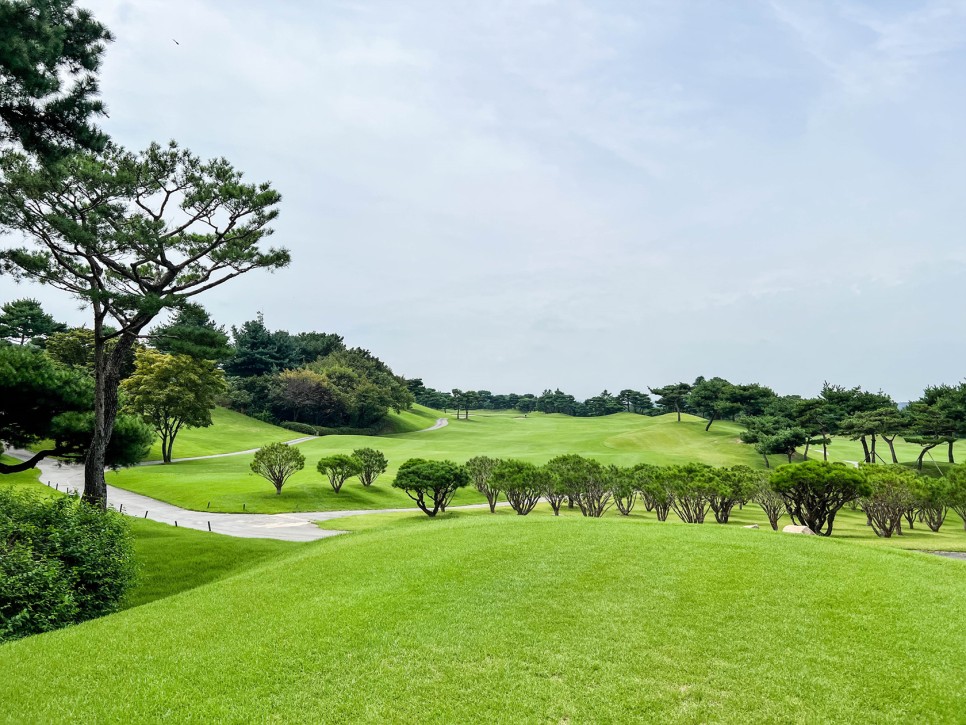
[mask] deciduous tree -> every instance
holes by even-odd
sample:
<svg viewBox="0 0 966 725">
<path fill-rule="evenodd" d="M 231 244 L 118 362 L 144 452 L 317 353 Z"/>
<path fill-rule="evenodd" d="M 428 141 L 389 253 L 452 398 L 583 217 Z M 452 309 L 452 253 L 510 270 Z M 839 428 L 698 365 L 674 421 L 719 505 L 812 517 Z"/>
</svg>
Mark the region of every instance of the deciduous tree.
<svg viewBox="0 0 966 725">
<path fill-rule="evenodd" d="M 252 471 L 270 481 L 276 489 L 276 493 L 280 495 L 283 486 L 291 476 L 304 468 L 305 459 L 303 454 L 296 447 L 277 442 L 263 447 L 256 452 L 250 466 Z"/>
<path fill-rule="evenodd" d="M 465 468 L 476 490 L 486 497 L 491 513 L 495 513 L 495 507 L 500 495 L 500 489 L 494 484 L 493 473 L 500 460 L 486 456 L 476 456 L 466 461 Z"/>
<path fill-rule="evenodd" d="M 333 455 L 321 458 L 317 464 L 317 470 L 327 477 L 335 493 L 339 493 L 345 481 L 349 478 L 360 474 L 362 469 L 359 460 L 352 456 L 343 454 L 333 454 Z"/>
<path fill-rule="evenodd" d="M 358 475 L 364 487 L 368 487 L 372 485 L 381 474 L 385 472 L 388 466 L 388 461 L 385 455 L 380 451 L 367 447 L 353 450 L 352 456 L 357 462 L 359 469 Z"/>
<path fill-rule="evenodd" d="M 195 359 L 186 355 L 169 355 L 143 347 L 135 353 L 135 371 L 121 383 L 125 396 L 124 409 L 143 418 L 161 438 L 163 463 L 171 463 L 174 441 L 182 428 L 202 428 L 212 425 L 211 410 L 215 408 L 217 396 L 225 390 L 224 374 L 212 361 Z"/>
</svg>

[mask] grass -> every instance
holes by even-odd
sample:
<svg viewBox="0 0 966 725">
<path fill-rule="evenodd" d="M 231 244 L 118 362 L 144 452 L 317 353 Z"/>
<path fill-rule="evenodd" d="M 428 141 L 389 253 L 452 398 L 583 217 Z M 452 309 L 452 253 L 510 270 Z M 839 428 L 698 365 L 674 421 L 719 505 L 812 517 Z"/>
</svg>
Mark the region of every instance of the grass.
<svg viewBox="0 0 966 725">
<path fill-rule="evenodd" d="M 3 490 L 28 491 L 33 495 L 45 497 L 50 497 L 58 495 L 56 492 L 39 483 L 40 472 L 37 468 L 19 473 L 0 475 L 0 486 Z M 0 455 L 0 462 L 7 464 L 14 464 L 20 462 L 16 459 L 5 455 Z"/>
<path fill-rule="evenodd" d="M 337 510 L 412 506 L 410 499 L 389 485 L 399 465 L 410 457 L 447 458 L 462 462 L 476 455 L 516 457 L 542 464 L 557 454 L 579 452 L 607 463 L 629 465 L 640 462 L 667 464 L 697 460 L 716 465 L 746 464 L 760 468 L 764 464 L 751 447 L 738 443 L 739 426 L 729 422 L 718 423 L 706 434 L 703 420 L 687 415 L 680 424 L 673 415 L 648 417 L 624 413 L 600 418 L 576 418 L 560 415 L 477 414 L 466 420 L 449 419 L 449 425 L 439 430 L 381 437 L 327 436 L 298 445 L 306 457 L 306 468 L 294 476 L 277 497 L 271 484 L 249 472 L 250 455 L 174 464 L 170 466 L 127 469 L 108 476 L 109 483 L 190 509 L 205 510 L 210 500 L 212 511 L 241 511 L 271 513 L 299 510 Z M 353 479 L 336 495 L 315 468 L 315 462 L 325 454 L 346 453 L 365 445 L 381 449 L 390 460 L 390 469 L 371 489 L 365 489 Z M 476 492 L 463 491 L 454 504 L 484 501 Z"/>
<path fill-rule="evenodd" d="M 122 604 L 123 608 L 131 608 L 215 581 L 276 556 L 293 551 L 299 544 L 268 539 L 245 539 L 174 527 L 149 520 L 132 518 L 127 519 L 131 527 L 139 572 L 136 584 L 127 594 Z M 0 486 L 43 498 L 65 495 L 39 483 L 39 471 L 33 469 L 25 472 L 0 476 Z M 3 455 L 0 460 L 8 464 L 16 460 Z"/>
<path fill-rule="evenodd" d="M 138 582 L 127 594 L 123 602 L 124 609 L 140 606 L 220 579 L 280 555 L 292 552 L 299 544 L 268 539 L 245 539 L 174 527 L 149 520 L 130 519 L 139 569 Z"/>
<path fill-rule="evenodd" d="M 237 412 L 224 408 L 215 408 L 212 412 L 212 426 L 204 428 L 183 429 L 176 437 L 173 450 L 173 458 L 186 458 L 227 453 L 258 448 L 268 443 L 303 438 L 302 434 L 263 422 Z M 160 440 L 156 440 L 147 460 L 162 460 Z"/>
<path fill-rule="evenodd" d="M 911 531 L 904 525 L 902 535 L 889 538 L 877 537 L 867 524 L 864 512 L 846 507 L 840 511 L 836 517 L 832 535 L 835 539 L 872 546 L 921 551 L 966 551 L 966 534 L 962 520 L 951 510 L 940 532 L 933 532 L 920 522 Z M 427 516 L 416 510 L 404 513 L 374 513 L 319 522 L 319 526 L 324 529 L 356 532 L 391 526 L 419 525 Z M 710 511 L 703 526 L 719 529 L 738 529 L 753 524 L 772 533 L 767 518 L 758 505 L 750 504 L 741 509 L 735 507 L 727 525 L 716 524 Z M 647 512 L 639 502 L 630 517 L 622 517 L 613 507 L 603 518 L 610 519 L 689 527 L 681 522 L 672 511 L 666 523 L 658 522 L 654 513 Z M 487 508 L 450 511 L 445 516 L 452 518 L 492 516 Z M 531 516 L 552 516 L 552 508 L 544 503 L 537 506 Z M 497 507 L 496 516 L 516 516 L 512 509 L 506 506 Z M 569 510 L 564 505 L 560 516 L 581 517 L 579 509 Z M 791 523 L 787 516 L 779 520 L 779 529 Z"/>
<path fill-rule="evenodd" d="M 670 722 L 822 721 L 849 722 L 957 721 L 966 709 L 966 567 L 962 562 L 820 538 L 716 526 L 657 525 L 615 518 L 598 519 L 500 516 L 421 519 L 309 544 L 288 555 L 219 581 L 94 622 L 0 646 L 2 718 L 10 722 L 127 721 L 234 722 L 303 720 L 322 713 L 327 721 L 458 722 L 597 722 L 639 720 Z"/>
</svg>

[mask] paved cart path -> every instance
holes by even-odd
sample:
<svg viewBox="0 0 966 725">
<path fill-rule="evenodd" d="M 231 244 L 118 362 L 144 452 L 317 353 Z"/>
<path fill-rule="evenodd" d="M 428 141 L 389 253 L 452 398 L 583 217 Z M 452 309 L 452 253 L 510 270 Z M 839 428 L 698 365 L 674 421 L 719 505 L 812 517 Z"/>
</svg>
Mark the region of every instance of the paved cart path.
<svg viewBox="0 0 966 725">
<path fill-rule="evenodd" d="M 346 533 L 342 531 L 321 529 L 315 523 L 354 516 L 383 513 L 406 513 L 419 512 L 415 507 L 407 508 L 306 512 L 271 514 L 223 513 L 189 510 L 111 485 L 106 488 L 110 507 L 133 517 L 145 518 L 166 524 L 246 538 L 268 538 L 292 541 L 310 541 Z M 83 491 L 84 467 L 77 464 L 64 464 L 47 458 L 38 464 L 41 482 L 60 491 L 71 493 Z M 206 459 L 254 453 L 256 449 L 190 458 L 175 459 L 175 462 Z M 29 451 L 14 449 L 5 453 L 21 460 L 26 460 L 33 455 Z M 469 509 L 485 507 L 487 503 L 454 507 L 450 509 Z M 442 417 L 428 431 L 444 427 L 448 421 Z M 286 442 L 295 445 L 315 438 L 305 437 Z M 150 461 L 140 465 L 157 465 L 159 461 Z"/>
</svg>

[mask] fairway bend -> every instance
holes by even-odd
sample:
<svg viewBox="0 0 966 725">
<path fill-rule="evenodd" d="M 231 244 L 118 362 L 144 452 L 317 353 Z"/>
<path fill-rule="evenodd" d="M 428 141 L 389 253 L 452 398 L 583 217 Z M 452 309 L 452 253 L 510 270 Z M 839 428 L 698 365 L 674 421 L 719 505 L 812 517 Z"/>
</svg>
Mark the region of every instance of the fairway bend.
<svg viewBox="0 0 966 725">
<path fill-rule="evenodd" d="M 132 517 L 149 519 L 160 523 L 244 538 L 264 538 L 300 542 L 311 541 L 347 533 L 346 531 L 321 529 L 315 523 L 354 516 L 385 513 L 415 513 L 420 510 L 414 507 L 404 508 L 339 511 L 304 512 L 273 514 L 220 513 L 188 510 L 136 493 L 108 485 L 107 494 L 110 507 Z M 47 459 L 38 463 L 41 483 L 64 493 L 82 493 L 85 469 L 80 464 L 66 464 Z M 11 449 L 5 453 L 20 460 L 28 460 L 33 454 L 27 450 Z M 483 508 L 489 505 L 485 503 L 450 507 L 450 510 Z"/>
</svg>

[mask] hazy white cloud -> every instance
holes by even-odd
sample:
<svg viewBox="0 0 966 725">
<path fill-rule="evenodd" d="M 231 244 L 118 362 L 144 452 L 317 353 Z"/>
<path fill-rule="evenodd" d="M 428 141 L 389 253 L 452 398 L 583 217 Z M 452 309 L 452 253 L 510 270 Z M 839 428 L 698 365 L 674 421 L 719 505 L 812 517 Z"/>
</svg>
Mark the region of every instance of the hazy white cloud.
<svg viewBox="0 0 966 725">
<path fill-rule="evenodd" d="M 429 385 L 525 391 L 558 385 L 580 395 L 703 375 L 762 380 L 787 392 L 812 392 L 825 379 L 884 388 L 904 399 L 932 381 L 959 379 L 966 342 L 962 339 L 966 166 L 966 99 L 959 88 L 966 66 L 966 5 L 962 2 L 852 3 L 776 1 L 742 5 L 670 1 L 444 3 L 436 1 L 299 3 L 93 0 L 87 4 L 115 33 L 102 78 L 111 134 L 131 148 L 172 137 L 205 156 L 225 155 L 254 179 L 270 179 L 285 197 L 275 240 L 293 249 L 294 264 L 276 275 L 256 275 L 212 293 L 207 302 L 219 320 L 237 325 L 261 309 L 272 327 L 333 330 L 385 357 L 400 373 L 422 376 Z M 51 308 L 80 322 L 70 302 L 42 293 Z"/>
</svg>

